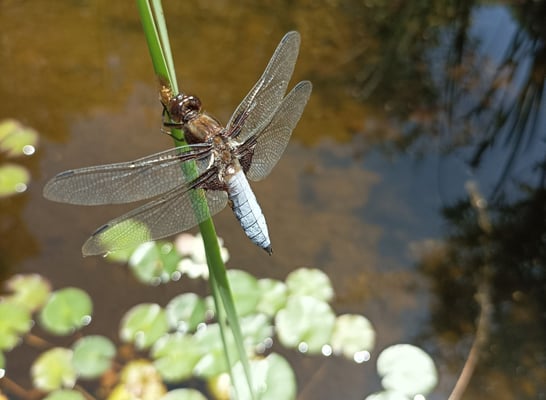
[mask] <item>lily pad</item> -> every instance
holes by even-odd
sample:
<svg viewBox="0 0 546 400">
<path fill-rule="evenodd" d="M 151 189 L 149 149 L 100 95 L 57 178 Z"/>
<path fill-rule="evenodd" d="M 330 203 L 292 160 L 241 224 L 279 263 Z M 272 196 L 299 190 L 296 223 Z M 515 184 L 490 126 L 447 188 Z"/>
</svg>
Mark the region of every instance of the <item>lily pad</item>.
<svg viewBox="0 0 546 400">
<path fill-rule="evenodd" d="M 123 341 L 133 343 L 139 349 L 149 348 L 152 344 L 168 331 L 169 328 L 165 312 L 158 304 L 152 303 L 144 303 L 135 306 L 126 313 L 122 320 L 120 330 L 120 336 Z"/>
<path fill-rule="evenodd" d="M 263 352 L 266 341 L 272 338 L 274 331 L 270 319 L 264 314 L 253 314 L 241 318 L 240 323 L 245 345 L 252 347 L 253 352 L 256 349 Z"/>
<path fill-rule="evenodd" d="M 30 175 L 26 168 L 12 163 L 6 163 L 0 166 L 0 197 L 12 195 L 26 191 L 30 179 Z"/>
<path fill-rule="evenodd" d="M 58 347 L 49 350 L 42 354 L 33 364 L 31 368 L 31 373 L 33 384 L 38 390 L 51 391 L 62 388 L 72 388 L 76 381 L 76 372 L 72 364 L 72 351 L 68 349 Z"/>
<path fill-rule="evenodd" d="M 20 305 L 30 311 L 34 311 L 41 307 L 47 300 L 51 291 L 51 287 L 48 281 L 38 274 L 19 274 L 10 278 L 6 283 L 7 289 L 13 292 L 9 297 L 9 301 Z"/>
<path fill-rule="evenodd" d="M 14 157 L 22 155 L 29 155 L 34 153 L 34 147 L 36 146 L 38 139 L 38 133 L 33 129 L 26 127 L 17 121 L 12 119 L 8 119 L 0 122 L 0 152 L 6 153 L 8 157 Z"/>
<path fill-rule="evenodd" d="M 153 285 L 157 285 L 172 280 L 173 274 L 178 277 L 180 274 L 176 269 L 181 258 L 175 249 L 173 243 L 163 242 L 148 242 L 142 244 L 135 249 L 129 260 L 129 265 L 135 275 L 141 282 Z"/>
<path fill-rule="evenodd" d="M 160 398 L 159 400 L 207 400 L 205 396 L 197 390 L 191 389 L 177 389 L 170 391 Z"/>
<path fill-rule="evenodd" d="M 389 347 L 382 351 L 377 360 L 377 369 L 380 376 L 382 376 L 382 384 L 385 389 L 402 393 L 411 398 L 419 394 L 425 396 L 433 390 L 438 381 L 436 368 L 433 361 L 429 355 L 419 348 L 408 344 L 400 344 Z"/>
<path fill-rule="evenodd" d="M 301 268 L 289 274 L 286 281 L 290 295 L 310 296 L 323 301 L 328 302 L 333 298 L 334 292 L 329 277 L 323 272 L 317 269 Z"/>
<path fill-rule="evenodd" d="M 275 322 L 279 339 L 284 346 L 290 348 L 297 348 L 302 352 L 308 352 L 312 354 L 317 354 L 321 352 L 324 345 L 330 342 L 335 320 L 335 316 L 328 303 L 309 296 L 298 296 L 289 298 L 285 308 L 281 309 L 277 314 Z"/>
<path fill-rule="evenodd" d="M 191 336 L 179 333 L 166 335 L 159 339 L 154 345 L 151 352 L 152 357 L 155 359 L 154 364 L 157 370 L 166 382 L 178 382 L 191 377 L 195 366 L 204 353 L 197 344 L 195 338 Z"/>
<path fill-rule="evenodd" d="M 0 350 L 10 350 L 18 344 L 22 335 L 30 331 L 33 324 L 30 312 L 25 308 L 17 303 L 13 303 L 8 301 L 0 302 L 0 315 L 2 316 L 0 319 Z"/>
<path fill-rule="evenodd" d="M 341 354 L 347 358 L 359 362 L 359 353 L 365 352 L 369 353 L 373 348 L 375 343 L 375 332 L 369 320 L 360 315 L 345 314 L 337 317 L 332 336 L 332 347 L 335 354 Z"/>
<path fill-rule="evenodd" d="M 184 293 L 173 298 L 166 306 L 166 316 L 170 327 L 180 332 L 194 331 L 199 323 L 204 322 L 207 308 L 204 299 L 193 293 Z"/>
<path fill-rule="evenodd" d="M 62 335 L 72 334 L 75 330 L 87 325 L 91 322 L 92 306 L 92 302 L 88 294 L 82 290 L 77 288 L 65 288 L 52 293 L 41 312 L 39 321 L 44 328 L 53 334 Z"/>
<path fill-rule="evenodd" d="M 47 396 L 42 400 L 85 400 L 85 398 L 80 392 L 73 390 L 57 390 L 53 392 L 52 392 Z"/>
<path fill-rule="evenodd" d="M 411 400 L 409 397 L 402 393 L 394 391 L 387 390 L 385 391 L 377 392 L 368 396 L 367 396 L 365 400 Z"/>
<path fill-rule="evenodd" d="M 239 400 L 251 400 L 255 398 L 262 400 L 276 400 L 280 399 L 287 400 L 295 399 L 297 390 L 296 385 L 295 374 L 287 361 L 278 354 L 272 353 L 264 359 L 250 361 L 253 390 L 256 397 L 251 396 L 248 387 L 241 363 L 237 363 L 233 369 L 233 374 Z"/>
<path fill-rule="evenodd" d="M 227 366 L 220 331 L 219 324 L 207 324 L 204 328 L 197 331 L 194 336 L 197 343 L 200 348 L 206 350 L 195 366 L 194 370 L 194 374 L 201 377 L 208 378 L 216 376 L 227 371 Z M 236 354 L 235 349 L 234 340 L 232 335 L 226 335 L 227 347 L 230 351 L 230 359 L 233 364 L 238 360 Z"/>
<path fill-rule="evenodd" d="M 234 301 L 238 316 L 244 316 L 256 312 L 256 308 L 261 295 L 257 280 L 254 276 L 244 271 L 231 269 L 227 273 L 229 281 L 233 294 Z"/>
<path fill-rule="evenodd" d="M 280 281 L 266 278 L 258 280 L 258 288 L 261 294 L 259 302 L 256 307 L 257 311 L 264 313 L 272 317 L 283 307 L 285 306 L 288 295 L 288 288 L 286 284 Z"/>
<path fill-rule="evenodd" d="M 87 336 L 80 339 L 73 345 L 73 364 L 76 370 L 81 377 L 90 379 L 98 377 L 111 367 L 112 360 L 116 353 L 116 349 L 110 340 L 102 336 L 94 335 L 96 336 Z"/>
</svg>

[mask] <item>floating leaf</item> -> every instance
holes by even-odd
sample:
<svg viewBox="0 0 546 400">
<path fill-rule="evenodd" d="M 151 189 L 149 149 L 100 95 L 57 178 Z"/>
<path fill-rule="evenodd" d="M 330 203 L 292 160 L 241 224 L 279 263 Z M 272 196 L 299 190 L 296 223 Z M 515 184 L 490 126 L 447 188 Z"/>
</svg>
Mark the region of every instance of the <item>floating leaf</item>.
<svg viewBox="0 0 546 400">
<path fill-rule="evenodd" d="M 257 280 L 254 276 L 244 271 L 231 269 L 227 272 L 229 283 L 231 287 L 234 301 L 238 316 L 247 315 L 251 313 L 255 313 L 261 295 Z"/>
<path fill-rule="evenodd" d="M 362 316 L 357 315 L 346 314 L 337 317 L 335 324 L 331 342 L 333 350 L 335 354 L 342 354 L 347 358 L 358 362 L 361 360 L 366 362 L 369 358 L 369 352 L 373 349 L 375 342 L 375 332 L 369 320 Z M 367 356 L 364 361 L 360 356 L 362 352 L 366 352 Z"/>
<path fill-rule="evenodd" d="M 34 149 L 38 140 L 38 135 L 36 131 L 23 125 L 17 121 L 12 119 L 8 119 L 0 122 L 0 152 L 5 152 L 8 157 L 14 157 L 22 155 L 29 155 L 34 153 Z"/>
<path fill-rule="evenodd" d="M 3 353 L 1 351 L 0 353 L 0 380 L 5 374 L 5 367 L 6 369 L 5 357 Z"/>
<path fill-rule="evenodd" d="M 402 393 L 412 398 L 416 395 L 426 395 L 432 391 L 437 383 L 437 372 L 434 363 L 428 354 L 419 348 L 408 344 L 400 344 L 389 347 L 382 351 L 377 360 L 377 369 L 380 376 L 382 376 L 382 384 L 385 389 Z"/>
<path fill-rule="evenodd" d="M 297 348 L 302 352 L 308 352 L 314 354 L 320 353 L 322 349 L 330 340 L 335 320 L 335 316 L 328 304 L 313 297 L 305 296 L 289 297 L 286 307 L 278 312 L 275 320 L 279 339 L 284 346 L 290 348 Z"/>
<path fill-rule="evenodd" d="M 73 363 L 74 367 L 80 376 L 84 378 L 94 378 L 98 377 L 111 367 L 112 360 L 116 353 L 116 349 L 110 340 L 102 336 L 94 335 L 96 336 L 87 336 L 80 339 L 73 345 Z"/>
<path fill-rule="evenodd" d="M 40 314 L 40 323 L 45 329 L 54 334 L 61 335 L 67 335 L 72 333 L 77 329 L 89 324 L 91 320 L 92 308 L 92 302 L 88 294 L 82 290 L 77 288 L 65 288 L 52 293 L 46 304 Z"/>
<path fill-rule="evenodd" d="M 317 269 L 300 268 L 289 274 L 286 281 L 290 295 L 310 296 L 320 300 L 328 302 L 333 298 L 334 292 L 329 278 L 325 273 Z"/>
<path fill-rule="evenodd" d="M 12 277 L 6 282 L 6 287 L 14 293 L 9 296 L 9 301 L 18 304 L 31 311 L 35 311 L 45 303 L 51 291 L 51 287 L 48 281 L 38 274 L 19 274 Z"/>
<path fill-rule="evenodd" d="M 175 382 L 190 378 L 193 372 L 195 366 L 204 353 L 201 348 L 197 345 L 195 337 L 179 333 L 169 335 L 166 335 L 159 339 L 154 345 L 151 352 L 152 357 L 155 359 L 154 364 L 158 371 L 166 382 Z"/>
<path fill-rule="evenodd" d="M 295 375 L 292 369 L 286 360 L 278 354 L 272 353 L 263 360 L 250 360 L 253 390 L 258 399 L 263 400 L 279 400 L 277 399 L 290 400 L 296 398 L 296 386 Z M 251 400 L 257 398 L 250 394 L 241 363 L 237 363 L 233 369 L 233 374 L 239 400 Z"/>
<path fill-rule="evenodd" d="M 31 329 L 33 323 L 30 312 L 22 306 L 16 303 L 6 301 L 0 303 L 0 350 L 10 350 L 17 345 L 20 340 L 20 337 Z"/>
<path fill-rule="evenodd" d="M 220 333 L 219 324 L 209 324 L 195 333 L 194 337 L 199 347 L 207 350 L 195 366 L 194 371 L 195 375 L 207 378 L 219 375 L 219 374 L 227 371 L 227 366 Z M 230 359 L 233 364 L 237 361 L 234 349 L 234 340 L 232 335 L 227 335 L 226 338 L 227 344 L 227 348 L 233 350 L 230 353 Z"/>
<path fill-rule="evenodd" d="M 129 264 L 134 274 L 141 282 L 154 285 L 170 281 L 174 275 L 178 277 L 181 273 L 176 271 L 178 264 L 181 258 L 175 249 L 172 243 L 164 242 L 148 242 L 140 245 L 135 249 L 129 260 Z"/>
<path fill-rule="evenodd" d="M 68 349 L 58 347 L 47 351 L 41 355 L 33 364 L 31 368 L 31 373 L 34 386 L 38 389 L 46 391 L 50 391 L 62 388 L 72 388 L 76 381 L 76 372 L 72 365 L 72 351 Z"/>
<path fill-rule="evenodd" d="M 26 191 L 30 179 L 30 175 L 26 168 L 12 163 L 6 163 L 0 166 L 0 197 L 7 196 Z"/>
<path fill-rule="evenodd" d="M 205 396 L 197 390 L 191 389 L 177 389 L 170 391 L 160 398 L 159 400 L 207 400 Z"/>
<path fill-rule="evenodd" d="M 120 336 L 123 341 L 133 343 L 139 349 L 144 349 L 149 347 L 158 339 L 168 331 L 168 325 L 165 312 L 158 304 L 149 303 L 145 303 L 134 306 L 126 313 L 122 320 L 120 330 Z"/>
<path fill-rule="evenodd" d="M 258 282 L 258 288 L 261 294 L 260 300 L 256 307 L 257 311 L 273 317 L 286 303 L 288 294 L 288 289 L 285 283 L 272 279 L 260 279 Z"/>
<path fill-rule="evenodd" d="M 159 399 L 166 393 L 166 389 L 158 373 L 150 362 L 143 360 L 138 360 L 131 362 L 124 367 L 121 374 L 121 381 L 108 396 L 108 400 L 155 400 Z"/>
<path fill-rule="evenodd" d="M 47 396 L 42 400 L 85 400 L 85 398 L 80 392 L 73 390 L 57 390 L 53 392 L 52 392 Z"/>
<path fill-rule="evenodd" d="M 207 308 L 204 300 L 194 293 L 185 293 L 173 298 L 166 306 L 166 316 L 170 327 L 180 332 L 194 331 L 198 324 L 204 322 Z"/>
<path fill-rule="evenodd" d="M 273 335 L 273 327 L 268 317 L 264 314 L 254 314 L 243 317 L 240 321 L 242 333 L 244 338 L 244 342 L 246 346 L 251 346 L 253 351 L 257 348 L 262 353 L 265 349 L 266 343 Z"/>
</svg>

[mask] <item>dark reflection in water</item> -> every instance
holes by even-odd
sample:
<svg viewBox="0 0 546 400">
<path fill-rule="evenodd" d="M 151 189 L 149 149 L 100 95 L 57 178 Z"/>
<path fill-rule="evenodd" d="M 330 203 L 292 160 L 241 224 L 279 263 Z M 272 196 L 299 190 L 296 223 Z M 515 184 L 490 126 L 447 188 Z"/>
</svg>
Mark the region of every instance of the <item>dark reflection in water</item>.
<svg viewBox="0 0 546 400">
<path fill-rule="evenodd" d="M 302 33 L 302 49 L 293 80 L 312 79 L 315 91 L 285 157 L 266 181 L 254 187 L 270 224 L 276 253 L 269 259 L 250 246 L 230 214 L 222 213 L 214 220 L 232 255 L 231 267 L 246 269 L 257 275 L 282 278 L 299 265 L 323 268 L 331 277 L 338 295 L 335 306 L 338 313 L 353 312 L 368 315 L 378 332 L 378 342 L 374 357 L 387 345 L 404 341 L 420 345 L 431 352 L 441 371 L 440 386 L 431 398 L 447 398 L 468 354 L 479 309 L 474 298 L 486 256 L 493 271 L 491 279 L 493 311 L 488 341 L 465 398 L 528 399 L 546 398 L 546 315 L 544 181 L 546 108 L 544 98 L 546 1 L 535 1 L 482 5 L 471 2 L 282 2 L 166 2 L 165 6 L 181 87 L 200 96 L 207 110 L 224 122 L 260 74 L 280 37 L 291 28 Z M 156 301 L 162 305 L 182 289 L 176 283 L 161 290 L 141 287 L 122 268 L 113 268 L 98 258 L 80 260 L 80 245 L 92 230 L 121 210 L 117 207 L 93 209 L 50 204 L 41 199 L 41 185 L 55 173 L 68 168 L 133 159 L 167 148 L 172 143 L 159 133 L 160 111 L 154 77 L 137 15 L 132 2 L 57 2 L 49 3 L 5 1 L 0 4 L 0 97 L 0 118 L 15 117 L 41 131 L 42 140 L 37 156 L 28 164 L 35 180 L 27 194 L 0 201 L 0 262 L 2 278 L 18 271 L 37 271 L 49 277 L 55 287 L 81 286 L 97 300 L 92 331 L 116 337 L 116 325 L 124 311 L 137 302 Z M 322 360 L 319 379 L 316 359 L 284 352 L 296 369 L 302 399 L 361 398 L 379 388 L 372 363 L 361 367 L 336 359 Z M 493 229 L 485 247 L 463 184 L 470 178 L 476 180 L 488 199 Z M 8 357 L 12 379 L 28 380 L 29 357 L 19 349 L 16 357 Z M 204 290 L 205 284 L 185 283 L 184 290 Z"/>
</svg>

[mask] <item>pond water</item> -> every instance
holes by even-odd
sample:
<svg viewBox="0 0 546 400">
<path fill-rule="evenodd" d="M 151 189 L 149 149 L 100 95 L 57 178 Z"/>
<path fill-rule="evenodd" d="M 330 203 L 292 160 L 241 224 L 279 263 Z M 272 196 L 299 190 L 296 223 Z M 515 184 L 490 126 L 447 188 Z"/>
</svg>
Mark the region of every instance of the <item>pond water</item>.
<svg viewBox="0 0 546 400">
<path fill-rule="evenodd" d="M 328 274 L 336 291 L 335 312 L 363 314 L 370 319 L 378 335 L 371 361 L 360 365 L 334 357 L 318 358 L 280 350 L 296 370 L 300 399 L 360 399 L 381 388 L 374 364 L 380 350 L 394 343 L 412 343 L 428 351 L 439 369 L 439 385 L 429 399 L 447 399 L 468 357 L 480 311 L 475 298 L 484 263 L 491 265 L 492 312 L 487 339 L 464 399 L 546 399 L 545 141 L 545 2 L 518 2 L 514 5 L 427 3 L 335 2 L 165 2 L 165 7 L 180 87 L 200 97 L 206 110 L 224 123 L 260 75 L 280 38 L 287 30 L 299 30 L 303 39 L 293 82 L 306 78 L 314 82 L 313 94 L 283 158 L 267 179 L 252 186 L 267 218 L 275 252 L 271 258 L 247 240 L 230 211 L 221 212 L 213 220 L 231 255 L 228 267 L 246 270 L 257 276 L 284 279 L 290 271 L 301 266 L 319 268 Z M 123 267 L 115 266 L 98 257 L 81 259 L 80 246 L 95 228 L 130 208 L 117 206 L 90 208 L 55 204 L 42 199 L 42 187 L 55 173 L 72 168 L 135 159 L 173 146 L 170 138 L 160 134 L 161 114 L 156 82 L 135 6 L 130 2 L 4 2 L 0 6 L 0 81 L 0 118 L 15 118 L 41 132 L 38 152 L 22 162 L 33 175 L 27 193 L 0 200 L 0 260 L 2 280 L 20 272 L 37 272 L 50 279 L 54 287 L 73 286 L 84 288 L 96 302 L 93 323 L 87 332 L 106 334 L 115 340 L 118 320 L 129 307 L 142 301 L 164 303 L 181 291 L 206 291 L 206 284 L 184 281 L 157 288 L 141 286 Z M 474 181 L 487 201 L 494 230 L 483 243 L 465 185 Z M 9 376 L 24 386 L 29 384 L 28 368 L 35 354 L 18 349 L 9 358 Z"/>
</svg>

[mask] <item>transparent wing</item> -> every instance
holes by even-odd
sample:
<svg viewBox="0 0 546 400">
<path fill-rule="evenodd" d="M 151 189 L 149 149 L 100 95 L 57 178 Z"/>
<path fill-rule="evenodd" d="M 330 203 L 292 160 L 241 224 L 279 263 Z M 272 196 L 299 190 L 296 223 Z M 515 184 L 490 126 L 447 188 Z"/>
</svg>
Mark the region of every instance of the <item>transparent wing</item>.
<svg viewBox="0 0 546 400">
<path fill-rule="evenodd" d="M 310 96 L 312 89 L 312 84 L 308 81 L 302 81 L 296 85 L 283 101 L 270 122 L 257 136 L 249 139 L 257 141 L 253 151 L 250 167 L 247 172 L 247 177 L 251 180 L 258 181 L 266 177 L 279 160 L 285 149 L 289 141 L 292 132 L 299 120 Z M 252 146 L 243 146 L 241 148 L 250 150 Z"/>
<path fill-rule="evenodd" d="M 232 134 L 232 138 L 241 143 L 245 142 L 249 137 L 258 132 L 269 123 L 275 110 L 277 109 L 283 98 L 294 69 L 299 50 L 300 36 L 298 32 L 292 31 L 285 35 L 277 47 L 263 74 L 235 111 L 227 125 L 227 130 Z"/>
<path fill-rule="evenodd" d="M 207 170 L 211 162 L 212 153 L 210 144 L 196 144 L 189 146 L 184 146 L 151 155 L 134 161 L 89 167 L 62 172 L 49 181 L 45 186 L 43 191 L 44 197 L 54 201 L 73 204 L 86 205 L 117 204 L 131 202 L 150 198 L 186 184 Z M 196 161 L 195 174 L 184 174 L 180 166 L 187 161 Z"/>
<path fill-rule="evenodd" d="M 84 256 L 105 254 L 112 251 L 135 246 L 141 243 L 166 237 L 191 228 L 223 209 L 227 203 L 227 193 L 223 191 L 197 190 L 182 187 L 173 190 L 162 197 L 146 204 L 110 221 L 97 230 L 85 243 L 81 249 Z M 207 199 L 210 215 L 205 206 L 203 199 Z"/>
</svg>

